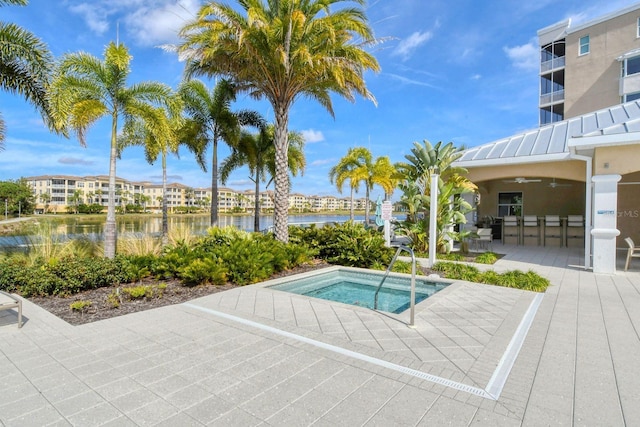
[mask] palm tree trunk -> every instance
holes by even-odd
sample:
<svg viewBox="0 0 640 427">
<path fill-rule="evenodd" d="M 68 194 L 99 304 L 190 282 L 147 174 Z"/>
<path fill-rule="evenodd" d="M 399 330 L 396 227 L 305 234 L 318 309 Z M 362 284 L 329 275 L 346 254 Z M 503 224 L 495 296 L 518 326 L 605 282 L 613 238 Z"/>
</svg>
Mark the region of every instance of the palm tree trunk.
<svg viewBox="0 0 640 427">
<path fill-rule="evenodd" d="M 369 184 L 365 182 L 366 191 L 365 192 L 365 199 L 366 197 L 365 204 L 365 225 L 368 226 L 369 224 L 369 210 L 370 212 L 369 206 L 370 190 L 368 185 Z"/>
<path fill-rule="evenodd" d="M 259 204 L 260 199 L 259 186 L 259 170 L 256 169 L 255 185 L 254 216 L 254 232 L 260 232 L 260 222 L 259 218 L 260 212 L 259 213 L 260 207 L 260 202 Z"/>
<path fill-rule="evenodd" d="M 350 210 L 350 221 L 352 221 L 353 222 L 355 217 L 354 212 L 355 209 L 354 204 L 354 190 L 353 186 L 351 186 L 350 197 L 351 201 Z"/>
<path fill-rule="evenodd" d="M 275 196 L 274 213 L 274 229 L 276 239 L 283 242 L 288 242 L 288 207 L 289 203 L 288 199 L 289 189 L 288 160 L 288 108 L 284 105 L 274 105 L 275 119 L 275 128 L 274 135 L 276 154 Z"/>
<path fill-rule="evenodd" d="M 112 128 L 110 154 L 109 182 L 107 215 L 104 233 L 104 254 L 106 258 L 112 259 L 115 257 L 117 233 L 116 227 L 115 204 L 116 174 L 116 169 L 117 147 L 116 143 L 117 131 L 117 112 L 115 112 L 112 117 Z"/>
<path fill-rule="evenodd" d="M 217 226 L 218 220 L 218 167 L 217 144 L 218 146 L 217 136 L 214 135 L 212 147 L 213 154 L 212 157 L 212 196 L 210 218 L 210 226 L 212 227 Z"/>
<path fill-rule="evenodd" d="M 164 151 L 162 154 L 162 167 L 163 171 L 162 180 L 162 192 L 163 196 L 162 201 L 162 246 L 164 247 L 168 245 L 168 218 L 167 195 L 167 183 L 166 160 L 166 154 Z"/>
</svg>

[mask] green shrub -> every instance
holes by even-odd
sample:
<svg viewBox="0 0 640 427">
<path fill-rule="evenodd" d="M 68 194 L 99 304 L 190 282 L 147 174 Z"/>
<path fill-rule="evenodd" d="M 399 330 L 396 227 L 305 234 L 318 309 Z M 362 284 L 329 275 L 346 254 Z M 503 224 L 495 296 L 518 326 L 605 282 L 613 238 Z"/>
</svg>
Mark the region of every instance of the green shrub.
<svg viewBox="0 0 640 427">
<path fill-rule="evenodd" d="M 271 276 L 274 271 L 273 263 L 274 257 L 271 253 L 264 251 L 260 245 L 256 245 L 246 240 L 237 240 L 224 250 L 222 256 L 229 271 L 229 277 L 230 281 L 238 285 L 244 285 L 257 282 L 265 279 Z"/>
<path fill-rule="evenodd" d="M 499 273 L 492 271 L 479 272 L 475 267 L 457 263 L 438 262 L 431 268 L 435 271 L 443 272 L 446 277 L 451 279 L 482 283 L 533 291 L 540 292 L 544 292 L 550 284 L 549 280 L 532 271 L 524 272 L 517 270 L 510 271 L 503 273 Z"/>
<path fill-rule="evenodd" d="M 452 253 L 444 254 L 437 254 L 437 259 L 439 259 L 451 261 L 464 261 L 466 257 L 462 254 L 457 252 L 450 252 Z M 428 254 L 425 256 L 428 257 Z"/>
<path fill-rule="evenodd" d="M 475 261 L 477 263 L 483 264 L 487 264 L 491 265 L 495 263 L 498 259 L 497 255 L 495 253 L 491 252 L 485 252 L 476 256 Z"/>
<path fill-rule="evenodd" d="M 122 302 L 120 296 L 119 288 L 107 295 L 107 304 L 113 308 L 119 308 Z"/>
<path fill-rule="evenodd" d="M 393 249 L 384 246 L 384 238 L 382 234 L 373 229 L 367 229 L 361 224 L 347 223 L 319 228 L 313 227 L 302 228 L 298 227 L 290 227 L 290 242 L 301 244 L 311 248 L 317 248 L 318 257 L 330 263 L 340 265 L 367 268 L 379 263 L 388 265 L 393 254 Z"/>
<path fill-rule="evenodd" d="M 154 290 L 152 286 L 146 285 L 141 285 L 133 287 L 123 287 L 122 292 L 127 295 L 128 298 L 132 300 L 146 298 L 152 298 L 154 295 Z"/>
<path fill-rule="evenodd" d="M 120 284 L 121 283 L 129 283 L 131 278 L 123 267 L 121 259 L 95 258 L 64 257 L 60 261 L 47 265 L 52 274 L 61 279 L 61 283 L 52 293 L 63 295 L 67 295 L 79 292 L 85 290 Z"/>
<path fill-rule="evenodd" d="M 82 313 L 87 311 L 92 305 L 92 302 L 88 300 L 77 300 L 79 301 L 75 301 L 70 304 L 70 309 L 73 311 Z"/>
<path fill-rule="evenodd" d="M 189 286 L 195 286 L 201 284 L 223 285 L 227 280 L 227 269 L 223 264 L 219 258 L 205 258 L 203 259 L 195 259 L 185 266 L 179 268 L 178 272 L 177 272 L 182 284 Z"/>
</svg>

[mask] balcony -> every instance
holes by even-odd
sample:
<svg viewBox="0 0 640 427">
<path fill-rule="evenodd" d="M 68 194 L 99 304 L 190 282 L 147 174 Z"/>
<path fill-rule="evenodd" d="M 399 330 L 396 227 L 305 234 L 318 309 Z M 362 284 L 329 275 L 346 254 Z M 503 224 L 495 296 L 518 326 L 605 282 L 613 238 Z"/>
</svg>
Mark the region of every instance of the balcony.
<svg viewBox="0 0 640 427">
<path fill-rule="evenodd" d="M 565 65 L 565 58 L 564 56 L 562 57 L 558 57 L 541 63 L 540 70 L 540 74 L 543 74 L 552 70 L 564 67 Z"/>
<path fill-rule="evenodd" d="M 630 75 L 620 78 L 620 96 L 628 95 L 628 94 L 640 92 L 640 73 Z"/>
<path fill-rule="evenodd" d="M 551 104 L 565 100 L 564 99 L 564 90 L 559 90 L 561 91 L 557 91 L 541 95 L 540 97 L 540 101 L 539 105 L 541 106 Z"/>
</svg>

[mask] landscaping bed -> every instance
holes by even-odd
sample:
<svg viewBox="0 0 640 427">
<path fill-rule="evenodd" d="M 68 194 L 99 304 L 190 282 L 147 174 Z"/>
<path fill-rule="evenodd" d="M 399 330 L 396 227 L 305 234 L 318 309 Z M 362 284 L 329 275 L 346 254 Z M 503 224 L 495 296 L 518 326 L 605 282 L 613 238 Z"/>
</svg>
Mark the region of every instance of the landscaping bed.
<svg viewBox="0 0 640 427">
<path fill-rule="evenodd" d="M 109 286 L 83 291 L 67 297 L 56 296 L 36 297 L 27 298 L 32 302 L 72 325 L 79 325 L 107 319 L 119 316 L 169 305 L 178 304 L 201 297 L 238 287 L 232 284 L 215 285 L 184 286 L 178 279 L 160 280 L 147 278 L 138 283 L 118 286 Z M 273 275 L 272 278 L 280 277 L 326 267 L 329 265 L 320 261 L 314 261 Z M 133 287 L 147 287 L 152 290 L 156 290 L 155 294 L 131 300 L 122 289 Z M 70 305 L 80 302 L 91 302 L 82 309 L 73 310 Z M 117 291 L 119 295 L 119 306 L 115 308 L 110 299 Z"/>
</svg>

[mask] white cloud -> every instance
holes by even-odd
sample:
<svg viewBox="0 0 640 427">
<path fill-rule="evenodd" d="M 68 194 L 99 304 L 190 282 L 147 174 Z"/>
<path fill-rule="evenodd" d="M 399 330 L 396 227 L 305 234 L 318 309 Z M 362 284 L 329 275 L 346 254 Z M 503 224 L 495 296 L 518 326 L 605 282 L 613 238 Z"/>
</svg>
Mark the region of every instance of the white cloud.
<svg viewBox="0 0 640 427">
<path fill-rule="evenodd" d="M 311 162 L 310 166 L 320 166 L 328 164 L 332 164 L 336 162 L 336 160 L 332 158 L 328 159 L 319 159 L 312 162 Z"/>
<path fill-rule="evenodd" d="M 475 74 L 471 76 L 470 79 L 475 81 L 478 80 L 479 80 L 483 77 L 479 74 Z"/>
<path fill-rule="evenodd" d="M 307 129 L 309 130 L 305 130 L 301 131 L 302 136 L 304 137 L 305 143 L 306 143 L 310 144 L 320 142 L 325 140 L 324 136 L 322 132 L 317 130 L 311 129 Z"/>
<path fill-rule="evenodd" d="M 430 31 L 421 32 L 417 31 L 412 34 L 407 38 L 402 40 L 398 45 L 393 54 L 394 56 L 398 56 L 402 57 L 402 60 L 406 60 L 410 58 L 410 57 L 417 48 L 422 45 L 428 41 L 433 37 L 433 33 Z"/>
<path fill-rule="evenodd" d="M 99 6 L 86 3 L 82 3 L 70 7 L 71 12 L 81 15 L 84 19 L 88 27 L 96 34 L 101 35 L 105 33 L 109 28 L 109 23 L 107 19 L 108 15 L 107 11 Z"/>
<path fill-rule="evenodd" d="M 511 47 L 504 47 L 503 50 L 512 62 L 515 67 L 528 71 L 537 70 L 539 66 L 539 48 L 534 38 L 528 43 L 523 45 Z"/>
<path fill-rule="evenodd" d="M 200 6 L 200 2 L 196 0 L 180 0 L 177 2 L 164 0 L 151 6 L 142 6 L 127 14 L 124 21 L 127 27 L 127 32 L 131 33 L 135 39 L 135 43 L 140 45 L 149 46 L 177 41 L 177 33 L 186 23 L 194 17 Z"/>
<path fill-rule="evenodd" d="M 110 20 L 120 20 L 120 31 L 125 31 L 134 38 L 135 45 L 152 46 L 157 44 L 175 42 L 179 31 L 185 23 L 194 17 L 200 6 L 200 2 L 195 0 L 101 0 L 90 3 L 80 3 L 70 6 L 70 11 L 83 17 L 87 26 L 98 35 L 103 35 L 110 27 Z"/>
<path fill-rule="evenodd" d="M 437 86 L 424 82 L 416 80 L 411 79 L 406 77 L 391 73 L 384 73 L 384 74 L 389 76 L 394 79 L 400 81 L 401 83 L 415 85 L 429 87 L 433 88 L 437 88 Z"/>
</svg>

